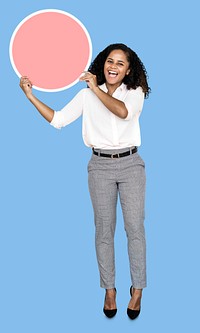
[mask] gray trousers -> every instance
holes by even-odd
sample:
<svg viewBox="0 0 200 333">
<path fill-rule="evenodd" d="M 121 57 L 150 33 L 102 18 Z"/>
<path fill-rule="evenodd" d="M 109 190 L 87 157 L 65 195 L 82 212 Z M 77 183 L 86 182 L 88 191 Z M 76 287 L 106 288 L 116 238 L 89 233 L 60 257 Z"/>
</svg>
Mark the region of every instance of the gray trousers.
<svg viewBox="0 0 200 333">
<path fill-rule="evenodd" d="M 125 229 L 127 235 L 128 245 L 128 251 L 130 266 L 131 279 L 133 287 L 139 289 L 146 287 L 146 246 L 144 224 L 145 188 L 146 177 L 145 179 L 145 168 L 144 163 L 138 153 L 124 157 L 118 158 L 110 158 L 97 156 L 93 154 L 88 164 L 88 177 L 89 189 L 94 212 L 95 228 L 95 241 L 97 258 L 100 275 L 100 287 L 107 289 L 115 288 L 115 265 L 114 242 L 114 238 L 116 223 L 116 210 L 118 195 L 119 194 L 120 201 L 122 209 Z M 97 151 L 109 154 L 123 152 L 129 150 L 129 148 L 114 150 L 104 150 L 94 149 Z"/>
</svg>

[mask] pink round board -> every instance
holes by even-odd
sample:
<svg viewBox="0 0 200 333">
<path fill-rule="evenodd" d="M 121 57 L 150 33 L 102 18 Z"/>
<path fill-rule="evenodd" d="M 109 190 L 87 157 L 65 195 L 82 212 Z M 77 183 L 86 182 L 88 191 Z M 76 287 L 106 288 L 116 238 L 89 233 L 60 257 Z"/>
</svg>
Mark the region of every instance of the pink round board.
<svg viewBox="0 0 200 333">
<path fill-rule="evenodd" d="M 51 9 L 48 9 L 35 12 L 23 19 L 17 26 L 12 35 L 10 42 L 10 57 L 11 63 L 16 74 L 20 77 L 25 75 L 29 77 L 33 84 L 33 88 L 43 91 L 60 91 L 68 88 L 77 83 L 82 72 L 88 69 L 92 55 L 92 43 L 88 32 L 82 23 L 74 16 L 64 11 Z"/>
</svg>

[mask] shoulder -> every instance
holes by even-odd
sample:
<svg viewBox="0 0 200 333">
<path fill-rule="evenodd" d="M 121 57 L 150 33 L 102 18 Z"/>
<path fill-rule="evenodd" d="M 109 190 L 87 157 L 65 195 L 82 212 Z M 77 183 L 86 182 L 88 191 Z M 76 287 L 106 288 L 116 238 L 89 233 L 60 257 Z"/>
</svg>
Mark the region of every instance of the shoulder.
<svg viewBox="0 0 200 333">
<path fill-rule="evenodd" d="M 128 92 L 130 92 L 132 94 L 144 94 L 143 91 L 142 87 L 140 86 L 139 85 L 136 89 L 132 88 L 128 89 L 126 88 Z"/>
<path fill-rule="evenodd" d="M 84 99 L 90 101 L 88 100 L 92 100 L 97 98 L 93 91 L 89 88 L 85 88 L 80 91 Z"/>
<path fill-rule="evenodd" d="M 122 83 L 120 87 L 118 89 L 123 92 L 127 94 L 135 95 L 136 94 L 143 94 L 143 90 L 141 86 L 138 86 L 136 89 L 132 88 L 128 89 L 126 84 Z"/>
<path fill-rule="evenodd" d="M 85 96 L 91 95 L 91 89 L 89 88 L 84 88 L 80 90 L 79 93 Z"/>
<path fill-rule="evenodd" d="M 80 90 L 75 94 L 74 99 L 79 99 L 77 100 L 85 99 L 85 95 L 86 97 L 88 95 L 88 91 L 91 89 L 85 88 L 84 88 Z"/>
<path fill-rule="evenodd" d="M 132 89 L 127 89 L 127 95 L 130 96 L 141 99 L 143 100 L 145 95 L 141 86 L 137 87 L 136 89 L 130 88 Z"/>
</svg>

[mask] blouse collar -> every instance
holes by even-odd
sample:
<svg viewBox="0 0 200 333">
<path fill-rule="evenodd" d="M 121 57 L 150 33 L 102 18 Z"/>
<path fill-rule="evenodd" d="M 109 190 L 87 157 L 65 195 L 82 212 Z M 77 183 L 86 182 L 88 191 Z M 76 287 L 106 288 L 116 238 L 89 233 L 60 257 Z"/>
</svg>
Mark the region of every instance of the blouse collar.
<svg viewBox="0 0 200 333">
<path fill-rule="evenodd" d="M 126 90 L 127 89 L 125 84 L 122 82 L 121 84 L 115 91 L 116 93 L 119 89 L 119 91 Z M 100 89 L 107 93 L 108 90 L 106 84 L 105 83 L 101 85 L 99 85 L 99 87 Z"/>
</svg>

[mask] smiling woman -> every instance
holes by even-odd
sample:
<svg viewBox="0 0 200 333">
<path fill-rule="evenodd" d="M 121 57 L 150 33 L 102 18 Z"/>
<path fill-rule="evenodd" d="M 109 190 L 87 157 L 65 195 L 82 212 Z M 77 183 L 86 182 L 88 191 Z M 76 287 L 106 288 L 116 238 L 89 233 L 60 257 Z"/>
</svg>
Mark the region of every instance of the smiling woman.
<svg viewBox="0 0 200 333">
<path fill-rule="evenodd" d="M 120 53 L 124 55 L 125 60 L 125 64 L 123 63 L 123 59 L 119 59 L 118 63 L 119 67 L 125 65 L 128 61 L 129 67 L 129 72 L 127 76 L 126 74 L 121 82 L 126 83 L 127 89 L 135 89 L 139 86 L 142 87 L 144 93 L 147 98 L 150 92 L 150 88 L 147 81 L 147 73 L 144 65 L 136 53 L 131 49 L 125 45 L 121 43 L 117 43 L 110 45 L 101 52 L 98 55 L 89 68 L 90 72 L 97 75 L 97 81 L 98 85 L 104 84 L 106 80 L 104 70 L 102 63 L 106 65 L 106 62 L 113 63 L 114 59 L 112 59 L 112 54 L 113 50 L 117 50 Z"/>
<path fill-rule="evenodd" d="M 125 53 L 121 50 L 113 50 L 109 55 L 109 56 L 106 60 L 104 66 L 104 72 L 105 78 L 107 82 L 107 86 L 109 87 L 108 91 L 111 96 L 112 92 L 120 85 L 123 80 L 124 77 L 130 73 L 129 65 L 130 65 Z"/>
<path fill-rule="evenodd" d="M 33 94 L 31 80 L 26 76 L 21 78 L 20 85 L 25 94 L 30 101 L 47 121 L 56 128 L 61 128 L 69 124 L 82 115 L 83 119 L 82 131 L 84 143 L 92 149 L 92 155 L 88 165 L 88 183 L 93 207 L 96 232 L 96 251 L 100 275 L 100 285 L 106 292 L 103 311 L 105 315 L 110 318 L 117 313 L 115 280 L 114 243 L 114 238 L 116 222 L 116 211 L 117 199 L 119 194 L 124 219 L 124 223 L 128 241 L 128 248 L 131 276 L 131 286 L 130 290 L 131 298 L 128 304 L 127 313 L 130 319 L 135 319 L 140 313 L 141 305 L 142 289 L 146 287 L 146 254 L 144 225 L 145 187 L 145 172 L 144 163 L 137 151 L 141 144 L 139 118 L 143 107 L 144 99 L 151 92 L 147 82 L 146 69 L 134 51 L 123 44 L 112 44 L 99 53 L 87 71 L 80 77 L 80 81 L 86 81 L 88 88 L 83 89 L 60 111 L 56 112 L 36 98 Z"/>
</svg>

